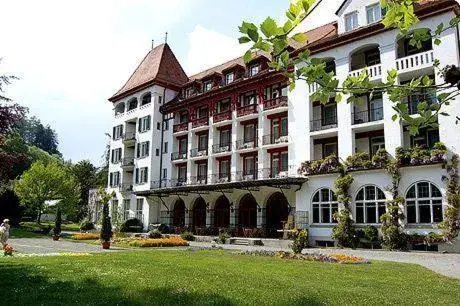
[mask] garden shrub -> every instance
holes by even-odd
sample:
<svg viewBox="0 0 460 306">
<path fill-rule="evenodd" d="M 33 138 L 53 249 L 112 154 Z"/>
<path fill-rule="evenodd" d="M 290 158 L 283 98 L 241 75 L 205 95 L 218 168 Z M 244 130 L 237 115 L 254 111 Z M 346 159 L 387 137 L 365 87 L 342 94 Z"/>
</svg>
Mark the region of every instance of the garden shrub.
<svg viewBox="0 0 460 306">
<path fill-rule="evenodd" d="M 460 188 L 458 180 L 458 155 L 452 155 L 451 161 L 447 163 L 446 168 L 448 176 L 447 191 L 447 207 L 444 212 L 444 220 L 440 223 L 438 227 L 442 230 L 444 237 L 444 241 L 451 241 L 459 235 L 460 231 Z"/>
<path fill-rule="evenodd" d="M 86 221 L 82 221 L 80 225 L 80 230 L 83 231 L 87 231 L 95 229 L 95 225 L 91 221 L 85 220 Z"/>
<path fill-rule="evenodd" d="M 301 253 L 301 252 L 303 249 L 308 247 L 308 231 L 305 229 L 299 230 L 301 229 L 297 229 L 294 235 L 295 235 L 295 237 L 292 245 L 292 249 L 295 254 Z"/>
<path fill-rule="evenodd" d="M 162 238 L 162 234 L 160 230 L 158 229 L 153 229 L 155 230 L 151 230 L 148 234 L 149 238 L 154 239 Z"/>
<path fill-rule="evenodd" d="M 171 237 L 171 238 L 149 239 L 136 239 L 129 242 L 130 247 L 131 246 L 138 247 L 169 247 L 184 246 L 188 246 L 189 244 L 187 241 L 179 237 Z"/>
<path fill-rule="evenodd" d="M 379 237 L 378 234 L 378 229 L 374 226 L 366 226 L 363 228 L 364 238 L 367 240 L 371 242 L 377 242 Z"/>
<path fill-rule="evenodd" d="M 122 223 L 121 227 L 120 228 L 120 232 L 128 232 L 132 233 L 141 232 L 143 228 L 143 224 L 142 223 L 139 219 L 135 218 L 131 218 L 133 219 L 129 219 Z"/>
<path fill-rule="evenodd" d="M 447 152 L 447 148 L 442 142 L 439 142 L 435 143 L 431 151 L 431 162 L 441 162 L 445 160 L 445 156 Z"/>
<path fill-rule="evenodd" d="M 192 232 L 186 231 L 182 233 L 181 232 L 180 236 L 183 240 L 190 241 L 194 241 L 195 239 L 195 238 Z"/>
<path fill-rule="evenodd" d="M 379 148 L 372 158 L 372 166 L 378 168 L 384 168 L 388 165 L 389 161 L 390 161 L 388 152 L 383 148 L 380 149 Z"/>
<path fill-rule="evenodd" d="M 226 232 L 221 232 L 219 235 L 218 239 L 217 240 L 218 243 L 225 244 L 227 239 L 231 238 L 230 237 L 230 235 Z"/>
<path fill-rule="evenodd" d="M 333 228 L 331 237 L 336 240 L 337 240 L 339 245 L 343 247 L 349 247 L 356 248 L 359 242 L 359 238 L 356 231 L 353 219 L 352 219 L 350 211 L 345 207 L 334 214 L 334 218 L 338 221 L 337 225 Z"/>
<path fill-rule="evenodd" d="M 59 236 L 61 234 L 62 228 L 62 215 L 60 207 L 58 205 L 56 212 L 55 226 L 53 232 L 53 233 L 55 236 Z"/>
<path fill-rule="evenodd" d="M 336 155 L 331 155 L 319 160 L 309 161 L 303 162 L 297 172 L 302 175 L 311 175 L 318 174 L 335 172 L 339 170 L 340 163 Z"/>
<path fill-rule="evenodd" d="M 366 152 L 358 152 L 348 157 L 347 158 L 344 164 L 348 170 L 358 170 L 371 168 L 372 164 L 369 154 Z"/>
<path fill-rule="evenodd" d="M 75 234 L 71 236 L 71 239 L 76 240 L 96 240 L 100 238 L 100 234 L 94 233 L 81 233 L 79 234 Z"/>
</svg>

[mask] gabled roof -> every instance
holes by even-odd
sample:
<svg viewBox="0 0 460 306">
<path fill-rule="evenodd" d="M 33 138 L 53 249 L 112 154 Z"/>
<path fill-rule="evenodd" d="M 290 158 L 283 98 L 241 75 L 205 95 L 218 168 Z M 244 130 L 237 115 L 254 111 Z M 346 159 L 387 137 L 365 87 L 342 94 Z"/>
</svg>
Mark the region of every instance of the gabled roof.
<svg viewBox="0 0 460 306">
<path fill-rule="evenodd" d="M 108 100 L 112 102 L 121 98 L 146 86 L 156 83 L 166 86 L 170 86 L 174 88 L 180 87 L 189 80 L 186 74 L 168 44 L 162 44 L 152 49 L 146 56 L 122 88 Z"/>
<path fill-rule="evenodd" d="M 432 2 L 436 2 L 439 0 L 420 0 L 419 2 L 415 3 L 414 4 L 414 8 L 417 9 L 419 5 L 420 6 L 426 5 L 428 3 Z M 335 13 L 337 16 L 339 13 L 345 5 L 347 3 L 352 0 L 344 0 L 339 7 Z"/>
</svg>

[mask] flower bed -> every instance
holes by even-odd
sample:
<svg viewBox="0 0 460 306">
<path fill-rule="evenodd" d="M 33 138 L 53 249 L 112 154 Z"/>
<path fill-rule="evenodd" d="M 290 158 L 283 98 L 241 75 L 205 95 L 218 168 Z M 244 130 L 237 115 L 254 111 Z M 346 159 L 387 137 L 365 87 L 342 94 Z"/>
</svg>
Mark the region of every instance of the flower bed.
<svg viewBox="0 0 460 306">
<path fill-rule="evenodd" d="M 100 239 L 100 235 L 95 233 L 82 233 L 80 234 L 76 234 L 71 236 L 71 239 L 76 240 L 95 240 Z"/>
<path fill-rule="evenodd" d="M 9 246 L 8 244 L 3 247 L 4 252 L 4 256 L 13 256 L 13 253 L 14 249 L 10 244 Z"/>
<path fill-rule="evenodd" d="M 370 262 L 361 257 L 343 254 L 328 254 L 316 253 L 296 254 L 288 252 L 280 251 L 276 252 L 270 251 L 245 251 L 241 252 L 236 252 L 236 254 L 244 255 L 259 256 L 266 256 L 275 257 L 283 259 L 299 260 L 321 262 L 337 263 L 346 264 L 359 264 L 368 263 Z"/>
<path fill-rule="evenodd" d="M 127 241 L 126 242 L 130 245 L 128 246 L 139 247 L 171 247 L 184 246 L 188 246 L 189 244 L 187 241 L 179 237 L 170 237 L 170 238 L 148 239 L 131 239 Z"/>
</svg>

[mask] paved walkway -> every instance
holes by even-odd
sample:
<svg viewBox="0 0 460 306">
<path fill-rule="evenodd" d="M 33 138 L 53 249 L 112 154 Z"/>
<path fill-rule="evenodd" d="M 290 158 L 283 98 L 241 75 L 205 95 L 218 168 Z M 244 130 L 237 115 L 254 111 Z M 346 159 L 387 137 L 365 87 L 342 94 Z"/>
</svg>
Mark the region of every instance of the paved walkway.
<svg viewBox="0 0 460 306">
<path fill-rule="evenodd" d="M 54 241 L 50 238 L 49 239 L 43 238 L 14 238 L 8 240 L 8 243 L 12 245 L 17 251 L 23 253 L 46 254 L 65 252 L 80 253 L 93 253 L 122 250 L 121 248 L 111 247 L 111 250 L 103 250 L 100 245 L 95 245 L 84 243 L 73 242 L 64 240 Z"/>
<path fill-rule="evenodd" d="M 329 254 L 334 253 L 340 253 L 363 257 L 364 258 L 370 260 L 378 260 L 418 264 L 427 268 L 433 271 L 449 277 L 460 278 L 460 254 L 447 254 L 427 252 L 392 252 L 381 250 L 365 250 L 361 249 L 355 250 L 347 249 L 329 248 L 325 249 L 321 248 L 313 248 L 304 250 L 304 252 Z M 232 250 L 257 250 L 278 251 L 282 249 L 269 247 L 257 246 L 223 245 L 216 245 L 216 247 Z M 213 246 L 209 243 L 191 242 L 191 247 L 199 247 L 210 248 Z M 283 249 L 284 251 L 291 251 L 288 249 Z"/>
</svg>

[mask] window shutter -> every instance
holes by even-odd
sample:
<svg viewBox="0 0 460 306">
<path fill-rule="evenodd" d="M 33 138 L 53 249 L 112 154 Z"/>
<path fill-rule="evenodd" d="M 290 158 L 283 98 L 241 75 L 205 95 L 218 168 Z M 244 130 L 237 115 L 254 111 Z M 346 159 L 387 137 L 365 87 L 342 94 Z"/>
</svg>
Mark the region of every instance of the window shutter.
<svg viewBox="0 0 460 306">
<path fill-rule="evenodd" d="M 151 122 L 151 116 L 150 115 L 146 118 L 148 118 L 147 121 L 147 126 L 146 130 L 150 130 Z"/>
<path fill-rule="evenodd" d="M 137 148 L 136 153 L 136 157 L 139 158 L 140 156 L 140 150 L 141 144 L 139 143 L 136 144 Z"/>
<path fill-rule="evenodd" d="M 120 125 L 120 137 L 123 135 L 124 131 L 124 126 L 122 125 Z"/>
<path fill-rule="evenodd" d="M 141 132 L 141 128 L 142 118 L 139 118 L 138 121 L 138 132 Z"/>
<path fill-rule="evenodd" d="M 114 163 L 114 150 L 111 150 L 111 163 Z"/>
<path fill-rule="evenodd" d="M 112 138 L 114 141 L 116 138 L 116 134 L 115 136 L 116 131 L 116 127 L 113 127 Z"/>
<path fill-rule="evenodd" d="M 138 184 L 139 182 L 139 170 L 140 169 L 136 168 L 135 173 L 135 183 Z"/>
<path fill-rule="evenodd" d="M 109 176 L 109 186 L 112 187 L 113 185 L 113 173 L 110 173 Z"/>
<path fill-rule="evenodd" d="M 147 182 L 148 180 L 148 168 L 144 168 L 144 178 L 143 182 Z"/>
<path fill-rule="evenodd" d="M 150 143 L 148 140 L 146 143 L 146 149 L 145 151 L 146 153 L 145 152 L 146 156 L 149 156 L 149 147 Z"/>
</svg>

